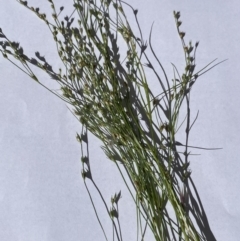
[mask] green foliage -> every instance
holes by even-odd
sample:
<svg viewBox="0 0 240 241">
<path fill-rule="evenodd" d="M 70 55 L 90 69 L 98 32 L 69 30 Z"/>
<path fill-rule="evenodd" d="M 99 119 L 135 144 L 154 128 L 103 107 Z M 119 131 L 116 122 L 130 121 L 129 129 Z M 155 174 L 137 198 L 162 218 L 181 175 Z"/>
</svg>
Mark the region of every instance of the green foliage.
<svg viewBox="0 0 240 241">
<path fill-rule="evenodd" d="M 9 40 L 0 29 L 0 36 L 4 41 L 0 42 L 2 55 L 16 65 L 9 57 L 11 56 L 18 60 L 24 67 L 23 71 L 38 83 L 42 85 L 29 66 L 34 65 L 46 72 L 54 80 L 60 84 L 62 93 L 52 92 L 72 106 L 75 115 L 82 125 L 82 133 L 76 136 L 82 148 L 83 179 L 87 189 L 86 180 L 91 181 L 97 189 L 109 215 L 112 221 L 117 240 L 123 240 L 119 219 L 118 203 L 122 193 L 115 194 L 111 201 L 112 207 L 108 207 L 92 176 L 88 154 L 84 155 L 83 146 L 88 147 L 87 131 L 89 131 L 101 140 L 103 144 L 102 148 L 108 158 L 115 162 L 127 186 L 128 184 L 118 165 L 123 165 L 136 193 L 130 192 L 136 205 L 139 230 L 143 241 L 147 226 L 151 229 L 156 241 L 169 240 L 207 240 L 207 236 L 199 225 L 199 231 L 193 223 L 192 219 L 199 221 L 194 209 L 191 205 L 198 205 L 190 190 L 189 150 L 188 140 L 190 131 L 196 119 L 191 124 L 190 117 L 190 94 L 193 86 L 199 77 L 215 66 L 209 67 L 212 62 L 203 69 L 196 71 L 196 52 L 199 42 L 186 44 L 185 33 L 180 30 L 180 12 L 174 12 L 174 17 L 185 57 L 185 71 L 181 75 L 173 63 L 174 78 L 170 81 L 161 63 L 154 52 L 151 42 L 152 28 L 149 39 L 149 46 L 143 39 L 137 16 L 139 12 L 128 4 L 119 0 L 114 1 L 110 0 L 93 1 L 85 0 L 74 0 L 74 12 L 63 20 L 59 20 L 63 6 L 58 13 L 52 0 L 48 0 L 53 11 L 52 16 L 55 24 L 50 23 L 45 14 L 40 12 L 39 8 L 29 7 L 27 1 L 18 1 L 34 13 L 47 24 L 56 43 L 58 53 L 65 67 L 65 75 L 61 69 L 56 73 L 48 62 L 39 52 L 35 52 L 36 58 L 31 58 L 25 55 L 23 49 L 19 43 Z M 159 84 L 160 94 L 155 97 L 149 87 L 145 73 L 145 68 L 149 68 L 154 72 Z M 140 36 L 134 33 L 127 20 L 122 3 L 129 6 L 132 10 L 139 28 Z M 186 119 L 186 138 L 185 145 L 176 140 L 176 134 Z M 157 73 L 154 66 L 146 53 L 149 47 L 163 73 L 164 79 Z M 124 41 L 127 48 L 126 53 L 120 52 L 125 56 L 124 61 L 120 60 L 118 40 Z M 186 103 L 186 118 L 179 126 L 179 115 L 184 100 Z M 175 217 L 170 217 L 166 205 L 171 205 L 175 213 Z M 74 20 L 72 16 L 75 11 L 78 15 L 77 26 L 72 28 Z M 91 199 L 96 214 L 106 239 L 106 235 L 102 226 L 92 199 Z M 180 146 L 184 148 L 184 153 L 177 150 Z M 145 219 L 145 227 L 141 224 Z M 148 62 L 143 64 L 143 58 Z"/>
</svg>

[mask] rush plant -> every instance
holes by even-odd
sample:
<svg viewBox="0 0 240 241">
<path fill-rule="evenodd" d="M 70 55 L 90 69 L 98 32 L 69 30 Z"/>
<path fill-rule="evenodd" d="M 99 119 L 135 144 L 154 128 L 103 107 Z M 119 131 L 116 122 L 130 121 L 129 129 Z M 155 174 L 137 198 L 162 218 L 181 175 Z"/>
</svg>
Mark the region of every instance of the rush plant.
<svg viewBox="0 0 240 241">
<path fill-rule="evenodd" d="M 215 240 L 208 224 L 202 205 L 191 177 L 189 157 L 190 153 L 189 136 L 191 129 L 197 118 L 191 121 L 190 108 L 190 95 L 193 87 L 199 77 L 218 64 L 213 61 L 200 70 L 196 68 L 196 53 L 199 43 L 186 42 L 185 37 L 185 32 L 181 29 L 180 12 L 173 12 L 178 35 L 182 44 L 185 68 L 184 73 L 179 72 L 176 66 L 172 63 L 173 73 L 168 75 L 153 49 L 151 41 L 152 33 L 151 29 L 148 43 L 144 41 L 138 19 L 138 11 L 124 1 L 118 0 L 73 0 L 74 12 L 70 15 L 62 17 L 63 7 L 56 9 L 53 0 L 47 0 L 51 4 L 53 24 L 38 7 L 30 7 L 26 1 L 16 0 L 22 5 L 36 14 L 39 18 L 45 22 L 51 32 L 57 47 L 58 53 L 65 67 L 56 73 L 42 54 L 36 52 L 34 57 L 27 56 L 20 44 L 7 38 L 2 29 L 0 29 L 0 50 L 3 56 L 23 71 L 39 84 L 46 88 L 29 67 L 33 65 L 43 70 L 55 81 L 61 86 L 61 93 L 48 89 L 53 93 L 72 106 L 73 113 L 82 125 L 82 132 L 76 136 L 81 145 L 82 155 L 82 176 L 93 205 L 98 220 L 102 228 L 105 239 L 109 240 L 104 230 L 87 186 L 87 181 L 91 181 L 98 191 L 113 225 L 113 236 L 111 240 L 125 240 L 122 236 L 119 215 L 118 203 L 121 197 L 121 192 L 117 193 L 112 197 L 110 206 L 104 198 L 92 176 L 88 151 L 88 131 L 100 139 L 103 145 L 101 147 L 109 160 L 113 161 L 121 174 L 136 205 L 138 230 L 137 240 L 144 240 L 146 229 L 149 228 L 157 241 L 183 240 L 188 241 Z M 149 87 L 145 71 L 146 67 L 154 73 L 159 86 L 159 94 L 155 97 Z M 135 33 L 128 22 L 123 5 L 132 9 L 138 28 L 139 32 Z M 147 54 L 148 49 L 152 53 L 162 72 L 160 76 Z M 178 140 L 176 134 L 183 129 L 185 133 L 185 141 Z M 171 205 L 175 215 L 170 214 L 166 204 Z M 126 52 L 121 50 L 120 43 L 125 44 Z M 22 67 L 13 62 L 14 57 Z M 186 117 L 180 121 L 180 113 Z M 123 174 L 121 166 L 126 170 Z M 124 58 L 120 59 L 120 52 Z M 135 191 L 131 192 L 132 186 Z"/>
</svg>

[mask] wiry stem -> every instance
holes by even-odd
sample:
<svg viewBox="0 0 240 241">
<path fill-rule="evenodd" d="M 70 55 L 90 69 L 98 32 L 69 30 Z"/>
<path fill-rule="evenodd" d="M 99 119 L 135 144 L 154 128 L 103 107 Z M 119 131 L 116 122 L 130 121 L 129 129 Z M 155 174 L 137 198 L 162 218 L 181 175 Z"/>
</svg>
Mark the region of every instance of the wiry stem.
<svg viewBox="0 0 240 241">
<path fill-rule="evenodd" d="M 64 8 L 62 6 L 58 14 L 52 0 L 48 0 L 53 10 L 53 17 L 55 24 L 50 23 L 45 14 L 40 12 L 39 8 L 29 7 L 26 1 L 16 0 L 33 12 L 46 23 L 53 36 L 60 57 L 65 67 L 65 75 L 60 68 L 57 74 L 41 54 L 36 52 L 37 59 L 27 57 L 18 43 L 10 41 L 0 29 L 0 37 L 6 40 L 0 43 L 2 55 L 18 67 L 8 56 L 12 56 L 22 63 L 25 70 L 21 69 L 38 83 L 42 85 L 27 64 L 33 64 L 47 73 L 61 85 L 62 95 L 52 92 L 72 106 L 76 117 L 84 127 L 103 142 L 102 148 L 109 159 L 115 162 L 136 205 L 138 225 L 137 229 L 141 231 L 141 240 L 144 240 L 146 228 L 150 228 L 156 240 L 184 240 L 189 241 L 207 240 L 206 235 L 193 224 L 193 219 L 189 214 L 190 210 L 197 221 L 197 216 L 185 196 L 190 197 L 193 205 L 201 205 L 200 200 L 194 200 L 188 183 L 190 177 L 188 148 L 194 147 L 188 144 L 190 131 L 195 121 L 191 125 L 190 112 L 190 93 L 193 85 L 199 77 L 217 65 L 207 68 L 211 63 L 202 69 L 195 72 L 196 62 L 196 50 L 198 46 L 198 41 L 193 47 L 191 42 L 187 45 L 184 38 L 186 34 L 179 29 L 181 24 L 179 12 L 174 12 L 174 16 L 178 33 L 181 39 L 185 60 L 185 72 L 181 75 L 173 63 L 174 78 L 171 84 L 163 66 L 154 51 L 151 41 L 152 27 L 150 32 L 149 41 L 150 49 L 162 71 L 166 81 L 161 79 L 147 55 L 147 42 L 144 43 L 142 33 L 137 16 L 138 11 L 122 0 L 101 0 L 99 4 L 93 0 L 74 0 L 74 10 L 70 16 L 66 16 L 63 21 L 59 19 Z M 115 195 L 112 201 L 112 209 L 109 208 L 93 178 L 90 166 L 87 134 L 82 130 L 81 135 L 77 135 L 77 140 L 81 142 L 84 184 L 86 178 L 90 179 L 97 190 L 113 223 L 113 239 L 115 232 L 118 241 L 123 240 L 120 225 L 118 203 L 120 195 Z M 148 85 L 144 67 L 150 68 L 158 79 L 161 91 L 160 95 L 154 96 Z M 125 14 L 122 3 L 132 8 L 141 38 L 136 35 L 132 30 Z M 186 135 L 185 146 L 176 140 L 176 134 L 184 122 L 186 118 Z M 186 117 L 182 123 L 178 126 L 179 115 L 184 99 L 187 105 Z M 135 191 L 135 198 L 131 191 L 118 165 L 122 164 Z M 126 44 L 127 51 L 122 61 L 120 57 L 118 44 L 120 40 Z M 166 203 L 170 203 L 175 213 L 173 217 L 169 216 Z M 74 12 L 79 16 L 77 27 L 72 27 Z M 179 146 L 184 146 L 184 162 L 180 155 Z M 87 146 L 87 156 L 83 156 L 83 141 Z M 95 212 L 107 241 L 106 235 L 91 199 Z M 145 219 L 146 223 L 144 230 L 142 230 L 141 218 Z M 180 190 L 180 186 L 184 186 L 184 196 Z M 143 56 L 148 63 L 143 64 Z M 116 22 L 112 19 L 115 12 Z M 63 38 L 64 42 L 60 40 L 59 35 Z M 155 124 L 154 118 L 158 119 Z"/>
</svg>

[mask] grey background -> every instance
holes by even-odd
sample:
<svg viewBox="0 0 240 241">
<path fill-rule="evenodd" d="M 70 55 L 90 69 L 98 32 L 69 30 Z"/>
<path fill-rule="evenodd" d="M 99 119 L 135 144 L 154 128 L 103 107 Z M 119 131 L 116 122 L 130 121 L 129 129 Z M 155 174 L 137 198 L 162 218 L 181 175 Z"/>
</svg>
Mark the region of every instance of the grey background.
<svg viewBox="0 0 240 241">
<path fill-rule="evenodd" d="M 21 71 L 1 57 L 0 62 L 0 229 L 0 241 L 51 241 L 104 240 L 81 177 L 80 146 L 75 139 L 75 133 L 81 131 L 80 125 L 66 107 L 65 103 L 37 84 Z M 240 240 L 239 228 L 240 224 L 240 173 L 239 157 L 240 129 L 239 95 L 240 91 L 239 76 L 240 63 L 239 59 L 240 53 L 240 5 L 238 0 L 226 1 L 160 1 L 152 0 L 144 1 L 130 0 L 130 4 L 139 10 L 138 15 L 145 40 L 148 40 L 151 25 L 154 20 L 152 43 L 169 76 L 173 76 L 171 61 L 182 71 L 184 58 L 173 17 L 172 10 L 181 11 L 182 30 L 186 32 L 186 40 L 201 41 L 197 53 L 197 70 L 216 58 L 222 60 L 228 58 L 229 60 L 206 74 L 199 79 L 192 92 L 192 119 L 200 109 L 199 118 L 190 135 L 190 143 L 197 146 L 212 147 L 224 147 L 219 151 L 196 151 L 202 155 L 192 158 L 191 163 L 192 176 L 198 190 L 213 232 L 218 241 L 231 241 Z M 35 15 L 13 0 L 0 0 L 0 26 L 8 37 L 12 40 L 20 42 L 28 56 L 34 57 L 34 52 L 39 51 L 53 66 L 56 71 L 61 65 L 51 34 L 44 22 L 40 21 Z M 124 240 L 136 240 L 135 209 L 132 201 L 114 164 L 106 159 L 100 147 L 101 143 L 94 137 L 90 135 L 90 159 L 95 180 L 99 185 L 109 205 L 111 196 L 121 189 L 120 212 L 121 222 Z M 111 239 L 111 224 L 95 190 L 90 185 L 99 213 L 110 241 Z M 51 18 L 51 8 L 47 1 L 28 0 L 30 6 L 38 7 Z M 35 73 L 44 84 L 53 89 L 57 89 L 57 85 L 47 75 L 36 69 Z M 70 15 L 72 8 L 72 1 L 57 1 L 57 6 L 65 5 L 65 10 L 62 16 Z M 152 88 L 158 88 L 151 72 L 147 71 Z M 131 11 L 127 10 L 129 22 L 134 26 L 135 22 Z M 146 240 L 154 240 L 149 233 Z"/>
</svg>

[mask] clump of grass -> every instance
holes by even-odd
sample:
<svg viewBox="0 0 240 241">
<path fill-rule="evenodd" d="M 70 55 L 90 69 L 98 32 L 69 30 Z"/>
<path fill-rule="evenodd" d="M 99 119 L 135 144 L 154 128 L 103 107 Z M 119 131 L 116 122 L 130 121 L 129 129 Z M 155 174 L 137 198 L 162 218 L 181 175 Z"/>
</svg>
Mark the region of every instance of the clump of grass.
<svg viewBox="0 0 240 241">
<path fill-rule="evenodd" d="M 73 113 L 82 125 L 82 132 L 76 136 L 81 145 L 82 153 L 82 176 L 106 240 L 108 240 L 88 189 L 86 180 L 90 180 L 96 188 L 99 193 L 113 224 L 113 239 L 122 240 L 118 203 L 121 196 L 121 192 L 114 195 L 111 200 L 111 208 L 106 202 L 93 178 L 89 160 L 87 130 L 103 142 L 101 147 L 108 158 L 116 164 L 132 196 L 137 208 L 138 234 L 140 239 L 144 240 L 146 228 L 150 228 L 156 240 L 184 240 L 188 241 L 197 240 L 214 240 L 207 223 L 203 208 L 192 180 L 189 168 L 189 148 L 194 148 L 188 144 L 190 130 L 197 119 L 191 122 L 190 116 L 190 94 L 193 87 L 199 77 L 218 64 L 211 65 L 215 60 L 202 69 L 196 71 L 196 53 L 199 43 L 186 43 L 185 34 L 181 29 L 180 12 L 173 12 L 178 34 L 182 43 L 185 60 L 185 70 L 181 75 L 173 63 L 173 78 L 169 78 L 154 51 L 151 43 L 152 27 L 148 43 L 144 42 L 137 16 L 138 11 L 125 2 L 118 0 L 104 0 L 98 1 L 90 0 L 74 0 L 74 11 L 70 16 L 66 16 L 60 21 L 60 17 L 64 7 L 57 11 L 52 0 L 48 0 L 53 11 L 52 16 L 55 23 L 50 23 L 46 15 L 39 8 L 29 7 L 27 1 L 19 2 L 34 13 L 46 23 L 56 43 L 58 53 L 65 67 L 64 74 L 61 68 L 57 74 L 48 62 L 39 52 L 35 52 L 36 58 L 28 57 L 18 42 L 10 41 L 0 28 L 0 36 L 4 41 L 0 42 L 2 55 L 17 66 L 38 83 L 45 87 L 30 68 L 30 64 L 37 66 L 44 71 L 61 86 L 61 93 L 50 91 L 73 107 Z M 154 73 L 159 84 L 160 93 L 155 97 L 149 87 L 145 73 L 145 68 L 150 68 Z M 132 9 L 139 29 L 139 34 L 133 32 L 125 14 L 122 4 L 123 3 Z M 149 48 L 162 71 L 164 79 L 157 73 L 146 52 Z M 176 135 L 186 120 L 186 139 L 184 145 L 176 139 Z M 124 42 L 127 50 L 121 61 L 118 44 L 119 39 Z M 186 117 L 179 125 L 179 115 L 182 110 L 183 101 L 186 101 Z M 132 185 L 136 193 L 132 193 L 125 176 L 119 165 L 123 166 Z M 171 217 L 167 209 L 167 203 L 172 206 L 175 216 Z M 72 27 L 74 20 L 73 13 L 77 13 L 78 18 L 76 27 Z M 9 57 L 11 56 L 18 60 L 24 68 L 19 67 Z M 84 144 L 88 154 L 83 154 Z M 184 147 L 184 152 L 178 149 Z M 145 226 L 141 223 L 145 220 Z"/>
</svg>

